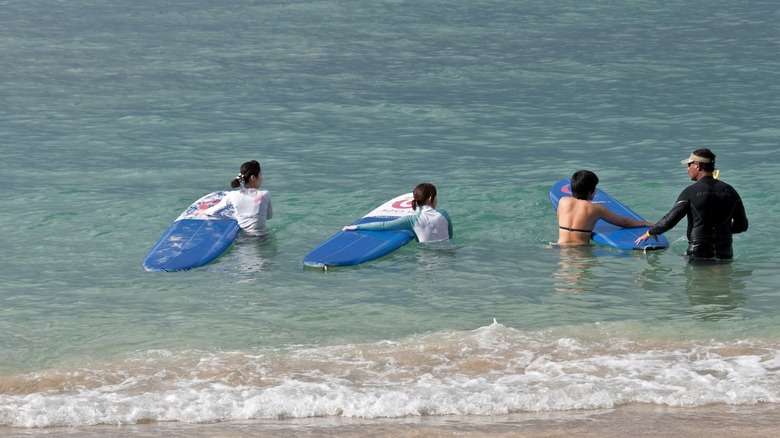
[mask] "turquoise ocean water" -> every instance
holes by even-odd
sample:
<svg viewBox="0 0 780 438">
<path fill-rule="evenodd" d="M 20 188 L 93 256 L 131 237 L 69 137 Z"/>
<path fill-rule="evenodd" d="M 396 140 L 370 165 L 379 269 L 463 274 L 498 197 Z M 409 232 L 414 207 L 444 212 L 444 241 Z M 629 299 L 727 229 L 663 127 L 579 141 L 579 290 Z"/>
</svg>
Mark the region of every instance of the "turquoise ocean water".
<svg viewBox="0 0 780 438">
<path fill-rule="evenodd" d="M 441 0 L 133 1 L 84 0 L 75 2 L 1 2 L 0 183 L 6 207 L 0 211 L 0 427 L 9 434 L 51 429 L 98 435 L 101 425 L 180 424 L 195 436 L 215 421 L 284 430 L 289 421 L 386 420 L 460 416 L 464 428 L 503 415 L 533 412 L 574 413 L 633 406 L 695 408 L 780 404 L 780 272 L 776 254 L 780 172 L 780 11 L 774 1 Z M 583 167 L 598 172 L 603 188 L 649 220 L 659 220 L 689 181 L 680 160 L 702 145 L 716 152 L 722 179 L 734 185 L 744 199 L 751 224 L 748 233 L 736 236 L 734 263 L 695 267 L 684 263 L 685 223 L 667 234 L 672 247 L 659 252 L 620 252 L 601 247 L 556 250 L 557 223 L 546 194 L 554 182 Z M 184 273 L 151 273 L 140 267 L 147 250 L 186 206 L 206 193 L 227 188 L 242 162 L 259 159 L 275 206 L 268 240 L 242 238 L 214 264 Z M 455 250 L 435 251 L 413 243 L 387 257 L 361 266 L 323 272 L 302 267 L 304 255 L 344 225 L 424 180 L 434 183 L 455 227 Z"/>
</svg>

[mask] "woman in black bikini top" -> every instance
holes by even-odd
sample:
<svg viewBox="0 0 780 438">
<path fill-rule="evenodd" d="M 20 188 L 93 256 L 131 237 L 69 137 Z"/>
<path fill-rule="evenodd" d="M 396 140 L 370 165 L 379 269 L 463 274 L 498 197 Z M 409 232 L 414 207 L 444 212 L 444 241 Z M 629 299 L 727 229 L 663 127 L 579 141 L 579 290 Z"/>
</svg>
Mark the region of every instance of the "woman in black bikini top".
<svg viewBox="0 0 780 438">
<path fill-rule="evenodd" d="M 560 199 L 558 206 L 559 234 L 558 245 L 582 245 L 589 244 L 595 223 L 601 219 L 612 224 L 624 227 L 630 227 L 651 226 L 651 223 L 620 216 L 614 213 L 602 205 L 591 203 L 599 180 L 595 173 L 585 170 L 581 170 L 574 173 L 571 178 L 570 186 L 573 197 L 565 197 Z"/>
</svg>

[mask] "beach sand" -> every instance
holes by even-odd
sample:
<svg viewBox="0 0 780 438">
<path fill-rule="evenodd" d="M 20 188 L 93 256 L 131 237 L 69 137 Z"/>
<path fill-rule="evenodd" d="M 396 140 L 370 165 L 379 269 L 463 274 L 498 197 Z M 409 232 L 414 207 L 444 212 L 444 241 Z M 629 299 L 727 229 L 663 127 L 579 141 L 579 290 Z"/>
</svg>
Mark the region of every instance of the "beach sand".
<svg viewBox="0 0 780 438">
<path fill-rule="evenodd" d="M 776 437 L 780 423 L 780 405 L 762 404 L 753 406 L 715 406 L 691 408 L 675 408 L 640 405 L 625 406 L 615 409 L 537 413 L 526 413 L 489 417 L 465 416 L 432 416 L 395 419 L 353 419 L 337 417 L 307 419 L 265 420 L 208 424 L 156 423 L 125 426 L 101 426 L 34 429 L 0 428 L 0 437 L 102 437 L 111 436 L 134 437 L 286 437 L 403 437 L 407 438 L 430 437 L 594 437 Z"/>
</svg>

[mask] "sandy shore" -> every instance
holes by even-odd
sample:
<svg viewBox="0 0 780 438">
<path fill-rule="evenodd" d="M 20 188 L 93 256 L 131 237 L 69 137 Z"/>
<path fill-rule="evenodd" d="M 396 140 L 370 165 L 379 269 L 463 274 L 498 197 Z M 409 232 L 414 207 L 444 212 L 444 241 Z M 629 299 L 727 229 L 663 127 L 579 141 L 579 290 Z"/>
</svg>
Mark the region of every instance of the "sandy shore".
<svg viewBox="0 0 780 438">
<path fill-rule="evenodd" d="M 525 413 L 492 417 L 452 416 L 365 420 L 338 418 L 295 419 L 268 421 L 232 422 L 211 424 L 157 423 L 127 426 L 105 426 L 35 429 L 0 428 L 0 437 L 100 437 L 111 436 L 134 437 L 286 437 L 431 437 L 600 437 L 604 438 L 617 437 L 777 437 L 780 423 L 780 405 L 734 406 L 716 406 L 693 408 L 673 408 L 635 405 L 606 410 L 574 411 L 547 413 Z"/>
</svg>

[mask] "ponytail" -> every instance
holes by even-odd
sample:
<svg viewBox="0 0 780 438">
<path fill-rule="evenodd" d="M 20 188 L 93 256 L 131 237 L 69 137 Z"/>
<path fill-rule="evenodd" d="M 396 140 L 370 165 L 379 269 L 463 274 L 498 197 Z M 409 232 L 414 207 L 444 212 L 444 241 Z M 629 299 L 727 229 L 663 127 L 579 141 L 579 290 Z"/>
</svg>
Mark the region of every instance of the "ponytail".
<svg viewBox="0 0 780 438">
<path fill-rule="evenodd" d="M 260 164 L 256 160 L 253 160 L 243 163 L 240 169 L 240 173 L 229 183 L 232 188 L 237 188 L 243 185 L 246 181 L 246 180 L 252 176 L 258 177 L 261 171 Z"/>
<path fill-rule="evenodd" d="M 434 185 L 429 183 L 421 183 L 416 186 L 413 192 L 413 199 L 411 203 L 412 209 L 416 211 L 418 207 L 421 207 L 428 204 L 431 201 L 437 196 L 437 191 Z"/>
</svg>

